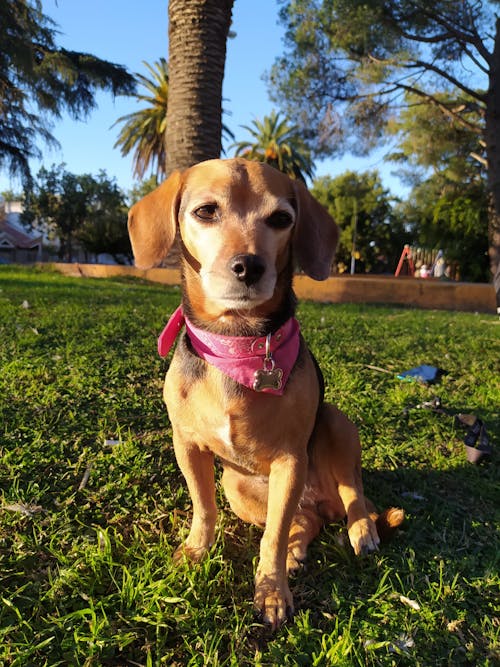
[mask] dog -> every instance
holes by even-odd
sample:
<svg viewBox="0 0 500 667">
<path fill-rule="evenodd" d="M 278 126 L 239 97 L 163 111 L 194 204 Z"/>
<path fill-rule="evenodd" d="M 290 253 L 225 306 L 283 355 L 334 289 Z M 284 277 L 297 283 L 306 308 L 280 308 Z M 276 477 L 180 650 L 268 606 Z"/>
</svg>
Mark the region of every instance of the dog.
<svg viewBox="0 0 500 667">
<path fill-rule="evenodd" d="M 130 209 L 128 225 L 136 266 L 146 269 L 161 264 L 179 233 L 181 253 L 182 303 L 159 338 L 159 352 L 165 357 L 177 336 L 181 335 L 165 378 L 164 397 L 173 430 L 174 451 L 192 500 L 193 512 L 189 535 L 174 556 L 199 561 L 214 543 L 216 519 L 214 456 L 223 463 L 222 484 L 231 508 L 240 518 L 263 528 L 256 576 L 254 604 L 265 622 L 276 628 L 294 611 L 287 577 L 305 560 L 307 548 L 325 523 L 347 518 L 348 537 L 356 555 L 377 550 L 381 535 L 393 531 L 403 520 L 403 511 L 391 507 L 378 517 L 363 493 L 360 444 L 356 426 L 336 407 L 323 401 L 323 380 L 317 364 L 302 337 L 295 316 L 296 300 L 291 284 L 296 267 L 317 281 L 329 277 L 339 234 L 336 223 L 301 183 L 265 164 L 237 158 L 202 162 L 182 172 L 176 172 Z"/>
</svg>

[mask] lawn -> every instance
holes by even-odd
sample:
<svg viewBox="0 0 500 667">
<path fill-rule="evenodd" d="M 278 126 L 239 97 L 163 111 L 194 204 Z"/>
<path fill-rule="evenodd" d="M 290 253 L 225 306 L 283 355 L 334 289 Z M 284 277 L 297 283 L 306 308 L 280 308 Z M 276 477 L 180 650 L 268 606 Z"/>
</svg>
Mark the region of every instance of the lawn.
<svg viewBox="0 0 500 667">
<path fill-rule="evenodd" d="M 376 306 L 301 303 L 299 313 L 303 330 L 325 373 L 328 399 L 336 402 L 361 428 L 366 492 L 380 508 L 393 505 L 405 508 L 406 521 L 396 538 L 373 556 L 356 559 L 347 543 L 344 525 L 329 526 L 311 546 L 307 565 L 291 582 L 297 610 L 294 620 L 273 636 L 252 613 L 253 577 L 261 532 L 238 521 L 221 495 L 218 540 L 209 557 L 200 566 L 173 566 L 172 555 L 189 525 L 190 500 L 173 456 L 171 433 L 160 394 L 167 363 L 156 355 L 156 336 L 181 298 L 179 290 L 128 279 L 100 280 L 66 278 L 46 270 L 0 266 L 0 665 L 39 667 L 61 665 L 233 665 L 369 665 L 474 666 L 499 664 L 499 535 L 500 327 L 493 316 Z M 476 414 L 487 424 L 494 455 L 479 466 L 466 461 L 463 431 L 452 417 L 419 406 L 437 396 L 449 411 Z M 442 367 L 447 373 L 434 387 L 398 380 L 397 373 L 424 363 Z"/>
</svg>

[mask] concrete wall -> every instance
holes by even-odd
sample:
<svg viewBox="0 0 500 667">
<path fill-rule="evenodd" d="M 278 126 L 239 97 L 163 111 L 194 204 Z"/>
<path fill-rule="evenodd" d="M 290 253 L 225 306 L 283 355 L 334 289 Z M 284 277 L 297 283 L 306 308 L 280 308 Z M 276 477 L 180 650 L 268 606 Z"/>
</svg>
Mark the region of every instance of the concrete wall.
<svg viewBox="0 0 500 667">
<path fill-rule="evenodd" d="M 494 288 L 491 284 L 448 282 L 439 280 L 402 277 L 364 275 L 346 276 L 335 276 L 321 282 L 315 281 L 303 275 L 297 275 L 294 280 L 294 288 L 299 298 L 332 303 L 371 303 L 394 304 L 427 309 L 436 309 L 492 313 L 496 313 L 496 304 Z M 160 269 L 140 270 L 134 267 L 92 264 L 72 264 L 54 263 L 52 268 L 66 275 L 100 278 L 128 275 L 154 282 L 172 285 L 179 284 L 180 276 L 178 269 Z"/>
</svg>

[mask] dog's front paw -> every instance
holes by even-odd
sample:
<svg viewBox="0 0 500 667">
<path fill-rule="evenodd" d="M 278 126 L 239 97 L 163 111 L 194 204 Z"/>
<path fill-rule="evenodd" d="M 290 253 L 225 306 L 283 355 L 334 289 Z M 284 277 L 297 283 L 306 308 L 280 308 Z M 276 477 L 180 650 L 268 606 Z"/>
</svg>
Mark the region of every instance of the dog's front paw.
<svg viewBox="0 0 500 667">
<path fill-rule="evenodd" d="M 378 546 L 380 541 L 375 524 L 371 518 L 367 517 L 367 518 L 358 519 L 348 528 L 349 539 L 356 555 L 365 554 L 378 550 Z"/>
<path fill-rule="evenodd" d="M 268 624 L 275 630 L 288 618 L 292 616 L 294 611 L 293 606 L 293 599 L 285 578 L 279 578 L 273 575 L 261 575 L 258 573 L 256 577 L 254 604 L 256 611 L 260 613 L 263 621 Z"/>
<path fill-rule="evenodd" d="M 174 553 L 173 558 L 174 563 L 179 563 L 184 560 L 187 560 L 195 563 L 201 561 L 205 557 L 210 548 L 202 546 L 196 547 L 191 546 L 186 542 L 178 547 Z"/>
</svg>

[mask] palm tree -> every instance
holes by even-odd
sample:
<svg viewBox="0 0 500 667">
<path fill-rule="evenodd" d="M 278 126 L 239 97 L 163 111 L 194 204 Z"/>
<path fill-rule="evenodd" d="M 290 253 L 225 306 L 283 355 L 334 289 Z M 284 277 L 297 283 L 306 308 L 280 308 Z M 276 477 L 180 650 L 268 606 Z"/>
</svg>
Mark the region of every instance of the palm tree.
<svg viewBox="0 0 500 667">
<path fill-rule="evenodd" d="M 168 64 L 165 58 L 161 58 L 152 65 L 142 62 L 150 72 L 152 79 L 140 74 L 135 75 L 136 83 L 146 89 L 146 93 L 137 96 L 137 100 L 144 102 L 148 105 L 140 110 L 126 115 L 119 118 L 114 125 L 124 123 L 114 147 L 119 148 L 124 157 L 134 150 L 133 165 L 133 174 L 141 181 L 150 167 L 151 173 L 157 182 L 163 179 L 166 174 L 166 144 L 165 139 L 167 124 L 167 112 L 169 96 L 169 79 Z M 226 126 L 222 124 L 222 134 L 233 139 L 234 135 Z"/>
<path fill-rule="evenodd" d="M 121 117 L 114 124 L 124 123 L 114 147 L 120 147 L 121 154 L 125 156 L 134 150 L 133 165 L 133 173 L 139 180 L 143 179 L 149 167 L 156 175 L 157 179 L 165 175 L 166 154 L 165 149 L 165 134 L 166 130 L 169 84 L 168 64 L 165 58 L 161 58 L 153 64 L 143 63 L 151 74 L 151 79 L 141 74 L 136 74 L 135 78 L 138 84 L 146 89 L 146 93 L 137 95 L 137 99 L 148 104 L 145 108 Z"/>
<path fill-rule="evenodd" d="M 306 176 L 312 179 L 313 171 L 313 165 L 310 154 L 300 136 L 298 126 L 289 126 L 286 118 L 280 119 L 279 113 L 273 111 L 269 116 L 265 116 L 262 122 L 256 120 L 252 121 L 252 126 L 241 126 L 251 134 L 252 140 L 243 141 L 233 144 L 230 148 L 236 148 L 235 155 L 244 157 L 248 159 L 267 163 L 290 176 L 305 181 Z"/>
<path fill-rule="evenodd" d="M 170 83 L 166 133 L 166 175 L 175 169 L 184 169 L 199 161 L 220 156 L 222 127 L 222 86 L 225 64 L 227 39 L 231 22 L 233 0 L 169 0 L 168 12 L 169 20 L 169 55 Z"/>
</svg>

